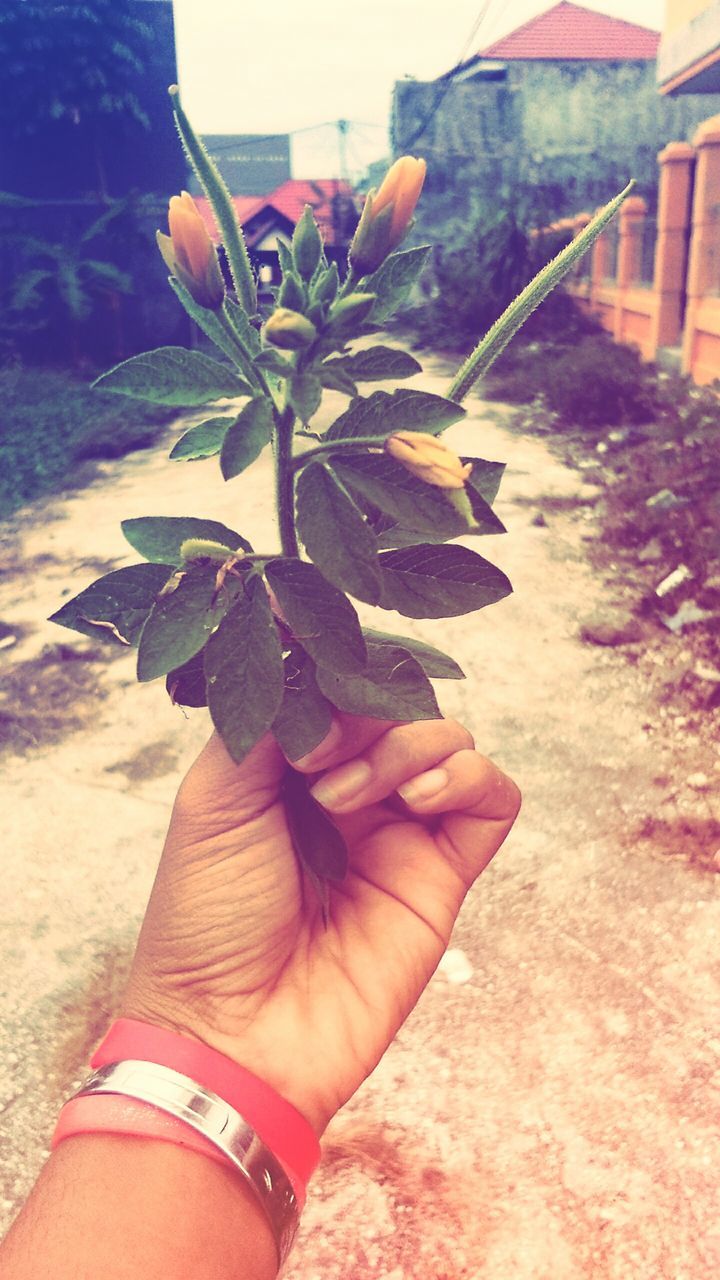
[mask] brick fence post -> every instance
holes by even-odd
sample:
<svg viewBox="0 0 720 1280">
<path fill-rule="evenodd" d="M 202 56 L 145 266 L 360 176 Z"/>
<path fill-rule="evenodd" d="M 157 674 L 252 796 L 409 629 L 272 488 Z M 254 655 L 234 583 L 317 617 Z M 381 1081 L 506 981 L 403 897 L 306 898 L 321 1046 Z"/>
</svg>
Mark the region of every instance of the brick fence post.
<svg viewBox="0 0 720 1280">
<path fill-rule="evenodd" d="M 591 279 L 590 293 L 591 305 L 595 304 L 598 292 L 609 279 L 611 252 L 612 247 L 608 232 L 604 231 L 596 240 L 592 248 L 591 269 L 590 275 Z"/>
<path fill-rule="evenodd" d="M 720 114 L 701 123 L 694 136 L 693 144 L 697 150 L 692 215 L 692 231 L 687 278 L 687 301 L 684 334 L 682 368 L 684 373 L 692 373 L 695 350 L 696 313 L 703 298 L 719 281 L 713 278 L 713 260 L 720 252 L 718 241 L 720 222 L 717 211 L 720 206 Z"/>
<path fill-rule="evenodd" d="M 619 233 L 617 275 L 617 294 L 614 321 L 614 337 L 616 341 L 623 341 L 624 323 L 623 312 L 625 291 L 631 286 L 639 282 L 641 277 L 643 234 L 647 208 L 647 203 L 642 196 L 629 196 L 621 207 L 619 215 Z"/>
<path fill-rule="evenodd" d="M 654 270 L 655 311 L 652 318 L 651 333 L 651 345 L 654 353 L 660 347 L 677 346 L 681 340 L 683 297 L 686 279 L 689 233 L 692 205 L 692 185 L 695 154 L 693 147 L 684 142 L 675 141 L 670 143 L 657 155 L 660 168 L 657 231 Z"/>
</svg>

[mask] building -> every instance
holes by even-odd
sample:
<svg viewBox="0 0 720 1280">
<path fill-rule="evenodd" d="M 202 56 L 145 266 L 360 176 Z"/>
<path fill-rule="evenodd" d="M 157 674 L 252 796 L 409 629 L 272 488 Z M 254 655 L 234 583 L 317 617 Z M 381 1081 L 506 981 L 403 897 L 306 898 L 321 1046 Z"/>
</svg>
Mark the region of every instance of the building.
<svg viewBox="0 0 720 1280">
<path fill-rule="evenodd" d="M 237 196 L 264 196 L 273 191 L 291 178 L 290 134 L 270 135 L 210 135 L 204 134 L 203 142 L 209 153 L 220 169 L 229 189 Z M 190 180 L 190 190 L 193 195 L 199 195 L 202 190 L 193 173 Z"/>
<path fill-rule="evenodd" d="M 392 126 L 394 151 L 424 155 L 428 162 L 427 192 L 419 212 L 426 232 L 445 226 L 452 215 L 467 219 L 472 198 L 500 203 L 525 196 L 538 217 L 547 220 L 601 204 L 633 175 L 652 206 L 657 188 L 656 155 L 668 137 L 688 137 L 708 110 L 693 98 L 669 99 L 657 96 L 656 59 L 661 33 L 563 0 L 479 52 L 432 83 L 405 81 L 395 85 Z"/>
<path fill-rule="evenodd" d="M 702 94 L 720 94 L 720 0 L 666 0 L 665 26 L 658 55 L 658 82 L 661 93 Z"/>
<path fill-rule="evenodd" d="M 233 201 L 254 266 L 258 272 L 261 284 L 268 288 L 278 283 L 280 276 L 277 247 L 278 239 L 288 243 L 307 203 L 311 206 L 322 236 L 328 258 L 342 267 L 346 260 L 348 247 L 358 220 L 353 191 L 349 183 L 339 179 L 324 179 L 312 180 L 288 179 L 271 192 L 260 196 L 234 195 Z M 219 237 L 209 202 L 205 197 L 198 197 L 196 202 L 212 236 L 217 241 Z"/>
<path fill-rule="evenodd" d="M 597 241 L 569 289 L 618 340 L 635 345 L 646 359 L 656 359 L 691 376 L 699 384 L 715 383 L 720 377 L 720 117 L 717 93 L 720 88 L 720 0 L 669 0 L 658 54 L 657 81 L 663 99 L 691 101 L 704 119 L 690 135 L 667 133 L 658 154 L 659 188 L 657 219 L 648 216 L 650 210 L 642 194 L 626 200 L 615 227 L 609 229 Z"/>
</svg>

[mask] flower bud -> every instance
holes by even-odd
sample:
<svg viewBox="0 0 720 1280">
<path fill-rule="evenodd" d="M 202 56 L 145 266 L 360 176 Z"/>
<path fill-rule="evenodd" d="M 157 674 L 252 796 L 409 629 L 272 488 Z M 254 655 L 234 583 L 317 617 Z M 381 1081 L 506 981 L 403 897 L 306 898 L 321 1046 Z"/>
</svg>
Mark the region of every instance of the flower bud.
<svg viewBox="0 0 720 1280">
<path fill-rule="evenodd" d="M 282 349 L 295 350 L 307 347 L 317 338 L 317 331 L 314 324 L 307 318 L 296 311 L 288 308 L 279 307 L 269 318 L 265 326 L 264 331 L 267 341 Z"/>
<path fill-rule="evenodd" d="M 195 301 L 204 308 L 215 310 L 221 306 L 225 295 L 225 287 L 216 251 L 192 196 L 185 191 L 181 195 L 170 198 L 168 216 L 170 237 L 158 231 L 157 240 L 160 251 L 169 270 L 187 290 Z"/>
<path fill-rule="evenodd" d="M 222 563 L 231 558 L 237 560 L 244 558 L 246 553 L 241 549 L 233 551 L 227 546 L 211 540 L 199 538 L 189 538 L 182 542 L 180 548 L 181 557 L 185 562 L 197 560 L 210 560 Z"/>
<path fill-rule="evenodd" d="M 399 431 L 388 437 L 385 442 L 385 451 L 412 473 L 427 483 L 446 489 L 462 489 L 472 470 L 472 463 L 463 464 L 458 456 L 441 441 L 429 434 L 411 431 Z"/>
<path fill-rule="evenodd" d="M 376 295 L 371 293 L 351 293 L 335 301 L 332 306 L 328 316 L 327 329 L 328 333 L 339 333 L 360 324 L 367 318 L 372 310 L 376 300 Z"/>
<path fill-rule="evenodd" d="M 426 164 L 424 160 L 406 156 L 397 160 L 391 167 L 377 192 L 371 191 L 367 196 L 361 217 L 350 247 L 349 260 L 357 274 L 365 275 L 375 271 L 402 240 L 410 224 L 425 178 Z"/>
</svg>

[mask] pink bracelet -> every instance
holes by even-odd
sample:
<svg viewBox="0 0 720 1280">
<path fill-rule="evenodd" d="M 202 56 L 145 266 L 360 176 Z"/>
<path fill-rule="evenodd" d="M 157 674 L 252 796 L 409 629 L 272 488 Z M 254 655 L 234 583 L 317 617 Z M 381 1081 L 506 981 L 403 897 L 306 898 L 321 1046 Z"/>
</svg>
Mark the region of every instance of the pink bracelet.
<svg viewBox="0 0 720 1280">
<path fill-rule="evenodd" d="M 226 1168 L 234 1168 L 225 1156 L 210 1142 L 184 1122 L 148 1104 L 129 1097 L 97 1094 L 72 1098 L 63 1105 L 51 1142 L 53 1149 L 66 1138 L 81 1134 L 96 1134 L 100 1133 L 144 1137 L 165 1141 L 198 1152 Z"/>
<path fill-rule="evenodd" d="M 237 1111 L 275 1157 L 289 1179 L 300 1208 L 304 1202 L 307 1183 L 320 1158 L 319 1141 L 308 1121 L 270 1086 L 229 1058 L 199 1041 L 134 1019 L 119 1019 L 112 1026 L 92 1056 L 90 1064 L 94 1070 L 128 1060 L 142 1061 L 170 1068 L 216 1094 Z M 175 1117 L 165 1116 L 161 1125 L 152 1107 L 137 1101 L 131 1109 L 118 1108 L 116 1095 L 94 1096 L 73 1099 L 63 1108 L 53 1140 L 53 1146 L 75 1132 L 116 1132 L 163 1138 L 208 1154 L 207 1147 L 213 1145 Z M 96 1111 L 97 1121 L 92 1120 L 90 1106 L 97 1107 L 101 1102 L 104 1112 Z M 215 1149 L 212 1157 L 226 1163 Z M 107 1105 L 110 1100 L 116 1104 L 111 1110 Z"/>
</svg>

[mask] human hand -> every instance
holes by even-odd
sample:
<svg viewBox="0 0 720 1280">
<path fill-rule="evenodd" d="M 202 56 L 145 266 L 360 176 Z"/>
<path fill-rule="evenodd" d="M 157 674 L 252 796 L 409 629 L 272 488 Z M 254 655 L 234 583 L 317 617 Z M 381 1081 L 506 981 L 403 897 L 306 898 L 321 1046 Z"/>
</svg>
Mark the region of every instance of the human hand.
<svg viewBox="0 0 720 1280">
<path fill-rule="evenodd" d="M 319 1133 L 373 1069 L 431 977 L 445 949 L 465 893 L 502 844 L 520 807 L 515 784 L 473 749 L 471 734 L 454 720 L 434 720 L 399 724 L 339 714 L 323 744 L 293 767 L 315 777 L 313 791 L 341 828 L 350 852 L 347 879 L 331 888 L 327 926 L 317 897 L 301 872 L 288 829 L 281 790 L 287 764 L 274 739 L 266 735 L 239 767 L 231 760 L 217 734 L 213 736 L 181 784 L 121 1013 L 197 1037 L 258 1075 L 296 1106 Z"/>
</svg>

